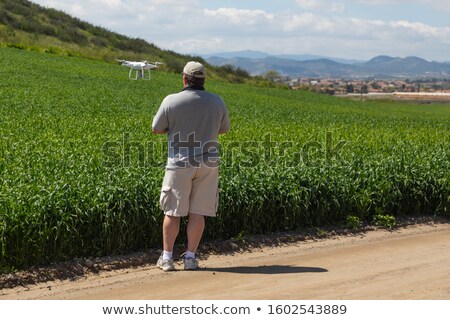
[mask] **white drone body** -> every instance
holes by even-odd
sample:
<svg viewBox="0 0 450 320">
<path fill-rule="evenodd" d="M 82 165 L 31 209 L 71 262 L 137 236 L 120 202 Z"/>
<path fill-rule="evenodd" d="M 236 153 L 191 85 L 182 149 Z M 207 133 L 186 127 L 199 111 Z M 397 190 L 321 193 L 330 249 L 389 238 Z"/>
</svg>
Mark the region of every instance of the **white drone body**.
<svg viewBox="0 0 450 320">
<path fill-rule="evenodd" d="M 153 69 L 158 68 L 158 66 L 163 63 L 159 62 L 150 63 L 147 61 L 136 61 L 118 60 L 123 66 L 128 67 L 130 68 L 129 75 L 129 79 L 132 80 L 138 80 L 136 79 L 141 78 L 144 80 L 150 80 L 150 70 Z M 149 71 L 146 74 L 145 70 Z M 133 71 L 135 72 L 133 76 Z"/>
</svg>

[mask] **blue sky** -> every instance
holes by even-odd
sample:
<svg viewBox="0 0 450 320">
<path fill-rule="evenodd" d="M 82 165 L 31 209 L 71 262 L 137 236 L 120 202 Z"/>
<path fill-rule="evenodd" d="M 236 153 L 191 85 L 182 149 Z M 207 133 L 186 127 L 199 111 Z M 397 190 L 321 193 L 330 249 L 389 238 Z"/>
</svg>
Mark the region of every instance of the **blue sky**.
<svg viewBox="0 0 450 320">
<path fill-rule="evenodd" d="M 415 1 L 399 0 L 244 0 L 236 1 L 196 0 L 31 0 L 35 3 L 62 10 L 79 18 L 129 36 L 142 38 L 162 48 L 182 53 L 208 53 L 247 50 L 256 50 L 276 54 L 311 54 L 365 60 L 383 54 L 394 56 L 419 56 L 429 60 L 450 61 L 450 0 L 419 0 Z"/>
</svg>

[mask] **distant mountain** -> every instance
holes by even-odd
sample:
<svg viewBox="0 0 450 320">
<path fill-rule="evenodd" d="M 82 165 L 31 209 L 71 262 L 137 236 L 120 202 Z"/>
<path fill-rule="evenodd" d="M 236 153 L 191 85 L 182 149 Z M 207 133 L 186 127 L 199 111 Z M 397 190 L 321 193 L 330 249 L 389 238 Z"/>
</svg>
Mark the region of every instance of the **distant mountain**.
<svg viewBox="0 0 450 320">
<path fill-rule="evenodd" d="M 276 55 L 276 57 L 300 61 L 304 61 L 321 59 L 325 59 L 345 64 L 351 64 L 362 63 L 365 61 L 353 59 L 347 59 L 324 56 L 312 55 L 306 54 L 302 54 L 304 55 Z"/>
<path fill-rule="evenodd" d="M 450 63 L 434 62 L 430 62 L 418 57 L 408 57 L 404 58 L 385 56 L 378 56 L 366 62 L 348 63 L 344 63 L 327 58 L 323 58 L 306 60 L 290 59 L 283 57 L 265 56 L 259 53 L 263 57 L 258 58 L 242 57 L 234 57 L 230 58 L 214 56 L 208 57 L 206 60 L 211 64 L 220 66 L 229 64 L 247 71 L 253 75 L 261 75 L 270 70 L 274 70 L 284 75 L 292 77 L 305 77 L 324 78 L 328 77 L 337 78 L 443 78 L 450 78 Z"/>
<path fill-rule="evenodd" d="M 375 57 L 365 63 L 368 65 L 377 65 L 385 63 L 389 63 L 394 60 L 396 59 L 394 58 L 389 56 L 381 55 L 376 57 Z"/>
<path fill-rule="evenodd" d="M 240 58 L 259 59 L 263 59 L 271 55 L 263 52 L 250 50 L 243 50 L 245 51 L 226 52 L 210 54 L 195 54 L 207 59 L 214 57 L 226 59 L 231 59 L 239 57 Z"/>
<path fill-rule="evenodd" d="M 274 57 L 282 59 L 294 60 L 299 61 L 304 61 L 322 59 L 326 59 L 341 63 L 348 64 L 362 63 L 365 62 L 361 60 L 336 58 L 332 57 L 322 56 L 317 55 L 305 54 L 296 55 L 290 54 L 276 55 L 263 52 L 259 51 L 245 50 L 243 51 L 227 52 L 208 54 L 200 54 L 200 56 L 206 59 L 218 58 L 227 59 L 239 58 L 258 59 L 264 59 L 270 57 Z"/>
<path fill-rule="evenodd" d="M 421 58 L 416 57 L 396 58 L 385 56 L 380 56 L 372 59 L 364 64 L 360 65 L 365 71 L 375 72 L 394 75 L 398 77 L 407 77 L 413 75 L 417 75 L 422 77 L 427 76 L 444 77 L 450 75 L 450 69 L 448 64 L 436 62 L 429 62 Z"/>
</svg>

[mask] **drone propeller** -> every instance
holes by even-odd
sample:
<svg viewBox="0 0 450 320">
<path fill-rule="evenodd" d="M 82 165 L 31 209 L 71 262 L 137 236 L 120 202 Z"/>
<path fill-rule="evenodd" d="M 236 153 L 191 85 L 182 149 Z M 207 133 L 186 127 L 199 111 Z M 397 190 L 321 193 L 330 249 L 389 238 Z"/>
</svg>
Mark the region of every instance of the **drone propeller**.
<svg viewBox="0 0 450 320">
<path fill-rule="evenodd" d="M 157 62 L 159 61 L 153 62 L 147 60 L 143 60 L 145 61 L 141 61 L 143 62 L 141 63 L 154 65 L 156 66 L 164 64 L 163 62 Z"/>
</svg>

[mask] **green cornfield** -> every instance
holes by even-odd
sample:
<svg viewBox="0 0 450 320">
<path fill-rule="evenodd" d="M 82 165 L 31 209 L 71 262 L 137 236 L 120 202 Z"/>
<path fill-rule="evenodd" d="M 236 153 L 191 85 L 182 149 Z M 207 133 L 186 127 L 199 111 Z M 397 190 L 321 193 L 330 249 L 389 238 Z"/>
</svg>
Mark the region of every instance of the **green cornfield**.
<svg viewBox="0 0 450 320">
<path fill-rule="evenodd" d="M 154 71 L 151 81 L 129 81 L 127 68 L 102 62 L 8 48 L 0 48 L 0 271 L 79 258 L 125 253 L 160 246 L 162 213 L 158 202 L 166 155 L 166 137 L 151 135 L 152 119 L 164 97 L 182 88 L 180 75 Z M 206 86 L 208 90 L 220 94 L 228 105 L 233 130 L 220 138 L 222 158 L 221 167 L 219 217 L 207 220 L 206 239 L 225 239 L 241 234 L 262 234 L 314 226 L 339 225 L 350 215 L 371 223 L 374 214 L 387 214 L 395 216 L 450 215 L 450 105 L 425 105 L 391 102 L 351 101 L 310 93 L 209 81 Z"/>
</svg>

